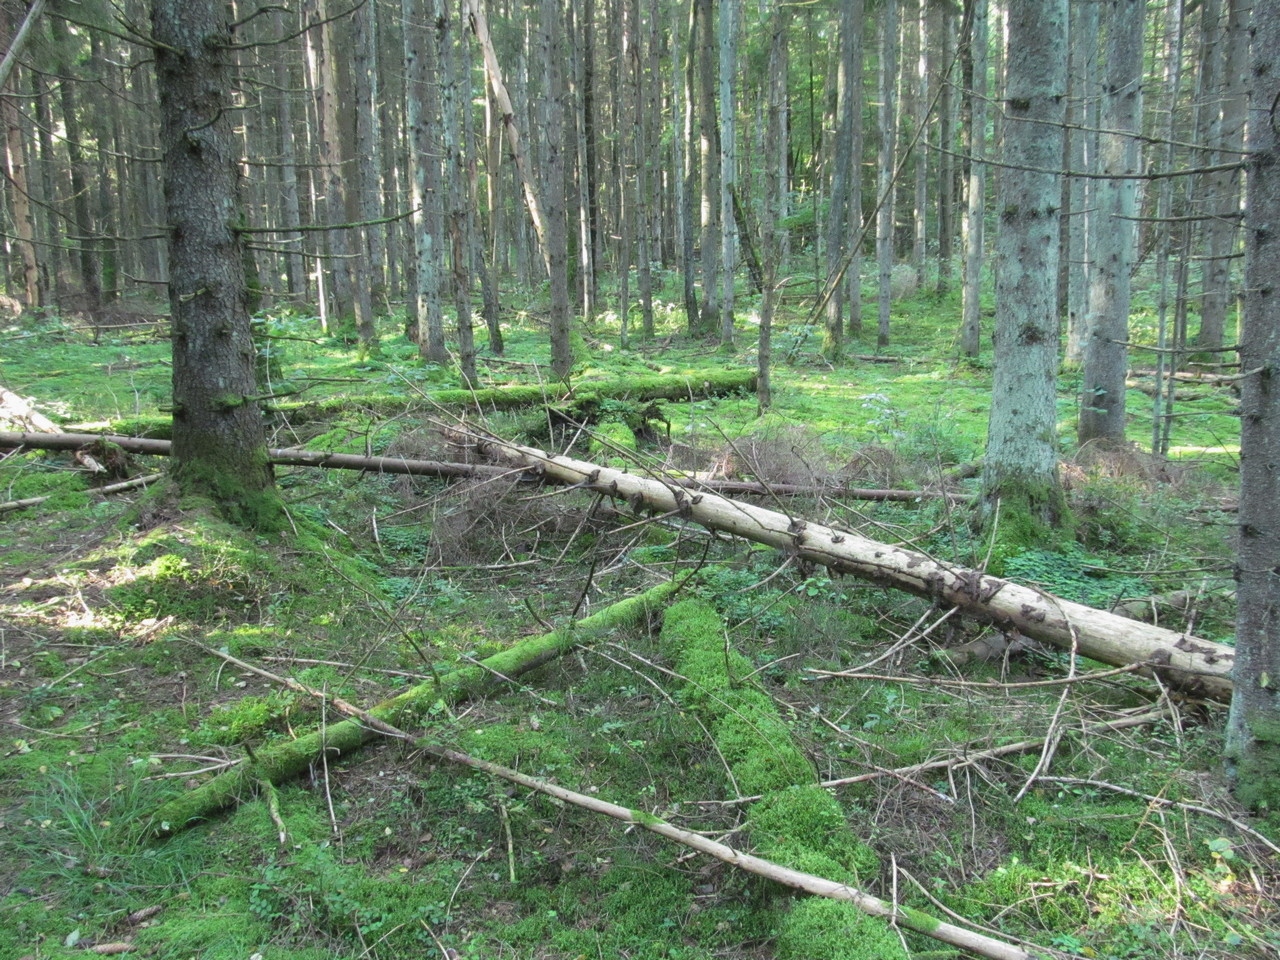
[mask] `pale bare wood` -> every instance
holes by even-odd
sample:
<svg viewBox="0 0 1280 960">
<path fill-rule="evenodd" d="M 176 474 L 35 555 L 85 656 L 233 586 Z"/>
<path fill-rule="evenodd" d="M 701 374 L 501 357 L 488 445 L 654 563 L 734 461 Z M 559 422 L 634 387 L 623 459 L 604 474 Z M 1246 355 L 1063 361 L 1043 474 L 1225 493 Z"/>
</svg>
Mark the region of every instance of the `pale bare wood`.
<svg viewBox="0 0 1280 960">
<path fill-rule="evenodd" d="M 1056 597 L 1039 590 L 940 561 L 921 552 L 873 540 L 861 535 L 702 491 L 694 492 L 660 479 L 652 479 L 484 436 L 466 435 L 480 453 L 510 465 L 536 469 L 546 479 L 587 488 L 630 503 L 636 511 L 674 513 L 703 526 L 776 547 L 809 562 L 958 607 L 963 614 L 999 627 L 1114 666 L 1143 665 L 1144 672 L 1155 671 L 1166 682 L 1191 694 L 1229 701 L 1234 650 L 1226 645 L 1131 620 Z"/>
</svg>

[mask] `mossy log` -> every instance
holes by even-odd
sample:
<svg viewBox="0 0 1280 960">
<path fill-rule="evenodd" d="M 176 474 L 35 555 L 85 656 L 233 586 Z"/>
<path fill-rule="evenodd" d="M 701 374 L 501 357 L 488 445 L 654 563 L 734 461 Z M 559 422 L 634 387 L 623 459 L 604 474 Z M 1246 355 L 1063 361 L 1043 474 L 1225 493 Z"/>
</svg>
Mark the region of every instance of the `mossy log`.
<svg viewBox="0 0 1280 960">
<path fill-rule="evenodd" d="M 603 400 L 682 401 L 756 390 L 756 371 L 745 369 L 733 369 L 684 374 L 637 376 L 616 380 L 582 381 L 566 386 L 556 383 L 504 386 L 472 390 L 452 389 L 409 394 L 376 394 L 333 397 L 312 402 L 287 402 L 272 404 L 270 409 L 295 425 L 329 418 L 358 410 L 379 417 L 397 416 L 411 410 L 442 408 L 457 411 L 491 412 L 543 405 L 588 419 Z M 171 417 L 136 417 L 114 423 L 116 432 L 165 440 L 171 436 Z"/>
<path fill-rule="evenodd" d="M 710 838 L 673 825 L 642 810 L 629 808 L 557 785 L 425 740 L 417 744 L 423 751 L 437 758 L 478 770 L 576 806 L 647 830 L 717 859 L 730 866 L 812 895 L 850 903 L 868 915 L 882 918 L 963 950 L 994 960 L 1032 960 L 1036 955 L 1014 944 L 940 920 L 913 908 L 883 900 L 847 884 L 804 872 L 742 851 Z"/>
<path fill-rule="evenodd" d="M 400 727 L 409 726 L 441 702 L 451 705 L 484 694 L 513 678 L 554 660 L 579 645 L 623 627 L 637 624 L 674 594 L 680 585 L 669 581 L 561 629 L 523 641 L 472 666 L 464 667 L 423 683 L 371 708 L 368 713 L 377 719 Z M 331 724 L 294 740 L 254 751 L 249 760 L 219 774 L 197 788 L 162 805 L 149 817 L 149 830 L 157 836 L 171 835 L 253 794 L 259 781 L 279 784 L 306 771 L 323 753 L 330 759 L 353 751 L 383 734 L 355 718 Z"/>
<path fill-rule="evenodd" d="M 974 570 L 948 565 L 917 551 L 879 542 L 857 534 L 706 492 L 702 492 L 487 437 L 467 435 L 480 454 L 509 465 L 536 469 L 549 481 L 583 487 L 630 503 L 634 511 L 678 515 L 712 530 L 726 532 L 775 547 L 804 560 L 959 608 L 966 615 L 1108 664 L 1119 666 L 1139 663 L 1168 683 L 1197 696 L 1229 701 L 1234 653 L 1232 647 L 1120 617 Z"/>
</svg>

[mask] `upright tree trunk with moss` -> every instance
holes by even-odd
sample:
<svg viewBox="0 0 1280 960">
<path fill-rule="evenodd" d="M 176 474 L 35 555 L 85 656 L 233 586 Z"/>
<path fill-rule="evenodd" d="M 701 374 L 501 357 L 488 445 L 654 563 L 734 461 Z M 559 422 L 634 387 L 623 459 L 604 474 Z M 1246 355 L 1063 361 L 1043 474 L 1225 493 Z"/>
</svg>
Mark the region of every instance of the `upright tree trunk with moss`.
<svg viewBox="0 0 1280 960">
<path fill-rule="evenodd" d="M 1089 300 L 1084 358 L 1084 378 L 1077 434 L 1080 443 L 1121 444 L 1125 436 L 1125 388 L 1132 265 L 1135 260 L 1137 181 L 1133 179 L 1097 180 Z M 1108 41 L 1098 171 L 1106 176 L 1138 174 L 1140 155 L 1136 135 L 1141 129 L 1143 30 L 1146 0 L 1110 0 Z"/>
<path fill-rule="evenodd" d="M 1065 517 L 1065 504 L 1057 474 L 1056 385 L 1058 333 L 1056 284 L 1059 249 L 1061 178 L 1057 171 L 1061 158 L 1066 87 L 1067 0 L 1012 0 L 1008 8 L 1004 143 L 999 195 L 1000 230 L 996 245 L 996 330 L 994 383 L 983 477 L 983 515 L 988 529 L 997 524 L 1002 541 L 1016 548 L 1053 539 L 1053 530 Z"/>
<path fill-rule="evenodd" d="M 1280 11 L 1274 4 L 1254 4 L 1249 118 L 1246 217 L 1246 302 L 1241 344 L 1241 363 L 1248 376 L 1243 380 L 1238 561 L 1236 571 L 1238 605 L 1234 691 L 1227 727 L 1226 755 L 1238 798 L 1251 807 L 1276 815 L 1280 810 L 1280 615 L 1280 515 L 1275 507 L 1280 501 L 1280 286 L 1280 233 L 1274 227 L 1280 220 L 1280 141 L 1275 122 L 1275 105 L 1280 99 Z"/>
<path fill-rule="evenodd" d="M 231 520 L 260 528 L 276 528 L 281 515 L 268 461 L 263 422 L 255 392 L 255 355 L 246 303 L 241 238 L 235 227 L 240 216 L 238 156 L 232 131 L 233 115 L 229 109 L 232 84 L 227 47 L 233 41 L 224 5 L 183 0 L 155 0 L 152 17 L 160 107 L 165 200 L 170 256 L 169 296 L 172 314 L 173 386 L 173 475 L 184 493 L 210 496 Z"/>
</svg>

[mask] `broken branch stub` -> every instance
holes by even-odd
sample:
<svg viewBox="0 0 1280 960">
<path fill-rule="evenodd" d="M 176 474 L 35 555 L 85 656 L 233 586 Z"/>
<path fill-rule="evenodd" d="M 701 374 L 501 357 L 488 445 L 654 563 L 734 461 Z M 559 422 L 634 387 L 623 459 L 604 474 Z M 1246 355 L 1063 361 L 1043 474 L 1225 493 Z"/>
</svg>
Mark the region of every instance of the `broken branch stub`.
<svg viewBox="0 0 1280 960">
<path fill-rule="evenodd" d="M 708 528 L 772 546 L 806 561 L 959 608 L 966 615 L 1114 666 L 1139 663 L 1169 684 L 1189 694 L 1225 701 L 1230 699 L 1234 650 L 1225 645 L 1137 622 L 967 568 L 950 565 L 917 551 L 872 540 L 862 535 L 716 495 L 487 437 L 467 436 L 483 456 L 535 471 L 546 481 L 581 486 L 627 502 L 636 510 L 678 515 Z"/>
</svg>

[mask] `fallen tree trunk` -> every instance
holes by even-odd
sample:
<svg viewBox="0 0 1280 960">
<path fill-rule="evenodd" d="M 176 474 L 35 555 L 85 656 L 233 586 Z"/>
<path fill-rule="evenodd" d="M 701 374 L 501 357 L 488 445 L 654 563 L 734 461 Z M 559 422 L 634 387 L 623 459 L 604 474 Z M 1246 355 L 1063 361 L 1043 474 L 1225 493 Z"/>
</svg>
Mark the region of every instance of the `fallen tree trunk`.
<svg viewBox="0 0 1280 960">
<path fill-rule="evenodd" d="M 32 402 L 5 388 L 0 385 L 0 420 L 8 422 L 44 433 L 57 433 L 62 429 L 36 409 Z"/>
<path fill-rule="evenodd" d="M 1166 682 L 1197 696 L 1229 701 L 1234 650 L 1227 646 L 1134 621 L 976 571 L 940 562 L 920 552 L 872 540 L 861 535 L 704 492 L 693 492 L 684 487 L 469 433 L 463 438 L 482 454 L 511 465 L 535 469 L 547 480 L 584 487 L 630 503 L 634 510 L 679 515 L 712 530 L 726 532 L 775 547 L 807 561 L 959 608 L 963 614 L 1117 667 L 1140 662 Z"/>
<path fill-rule="evenodd" d="M 642 810 L 627 808 L 587 794 L 581 793 L 427 741 L 419 741 L 418 747 L 431 756 L 481 771 L 581 808 L 642 828 L 717 859 L 735 868 L 809 894 L 849 903 L 866 914 L 884 919 L 964 950 L 997 960 L 1033 960 L 1036 955 L 1018 946 L 938 919 L 913 908 L 883 900 L 848 885 L 794 869 L 739 850 L 705 836 L 675 826 Z"/>
<path fill-rule="evenodd" d="M 474 389 L 450 389 L 410 394 L 377 394 L 335 397 L 311 402 L 275 402 L 270 408 L 294 425 L 326 419 L 354 410 L 381 417 L 396 417 L 410 410 L 435 409 L 485 413 L 543 405 L 565 412 L 578 420 L 589 419 L 604 400 L 631 400 L 639 402 L 666 400 L 677 402 L 755 390 L 756 372 L 748 368 L 689 374 L 638 376 L 622 380 L 581 381 L 568 387 L 550 384 L 526 384 Z M 171 435 L 171 417 L 138 417 L 116 422 L 116 429 L 122 433 L 165 439 Z"/>
<path fill-rule="evenodd" d="M 558 658 L 584 642 L 637 623 L 672 596 L 680 585 L 669 581 L 632 598 L 615 603 L 596 614 L 548 634 L 525 640 L 487 659 L 416 686 L 372 708 L 367 712 L 383 723 L 408 725 L 440 702 L 450 705 L 482 694 L 519 675 Z M 198 820 L 205 819 L 253 794 L 255 785 L 262 780 L 276 785 L 303 773 L 324 754 L 328 759 L 350 752 L 380 735 L 380 731 L 358 719 L 329 724 L 320 730 L 283 744 L 264 748 L 253 753 L 250 760 L 219 774 L 195 789 L 160 806 L 150 818 L 151 831 L 160 836 L 176 833 Z"/>
<path fill-rule="evenodd" d="M 994 960 L 1033 960 L 1034 955 L 1014 944 L 941 921 L 914 908 L 888 902 L 843 883 L 781 865 L 673 825 L 647 812 L 625 807 L 514 770 L 426 740 L 418 740 L 415 745 L 428 755 L 495 776 L 561 801 L 645 829 L 713 857 L 733 867 L 809 894 L 850 903 L 864 912 Z M 389 723 L 376 714 L 298 682 L 277 676 L 219 651 L 218 655 L 232 664 L 319 699 L 365 725 L 371 737 L 376 733 L 402 741 L 415 742 L 405 731 Z M 278 822 L 282 844 L 286 837 L 283 824 Z"/>
<path fill-rule="evenodd" d="M 368 457 L 338 453 L 281 448 L 268 450 L 270 462 L 281 465 L 298 465 L 418 476 L 488 478 L 511 475 L 527 468 L 511 469 L 492 465 L 385 457 Z M 796 495 L 835 496 L 872 501 L 914 502 L 918 500 L 965 496 L 938 491 L 889 490 L 820 485 L 774 484 L 764 482 L 715 479 L 702 480 L 673 474 L 664 481 L 691 489 L 750 495 L 792 496 Z M 25 446 L 38 449 L 75 451 L 90 443 L 103 442 L 114 444 L 131 453 L 166 456 L 170 454 L 171 442 L 166 440 L 80 433 L 49 434 L 0 432 L 0 448 Z M 23 500 L 21 506 L 33 505 Z"/>
<path fill-rule="evenodd" d="M 137 478 L 88 490 L 87 493 L 104 496 L 144 486 L 161 479 L 162 474 L 150 474 Z M 54 495 L 45 495 L 0 503 L 0 513 L 11 511 L 37 505 L 52 499 Z"/>
</svg>

